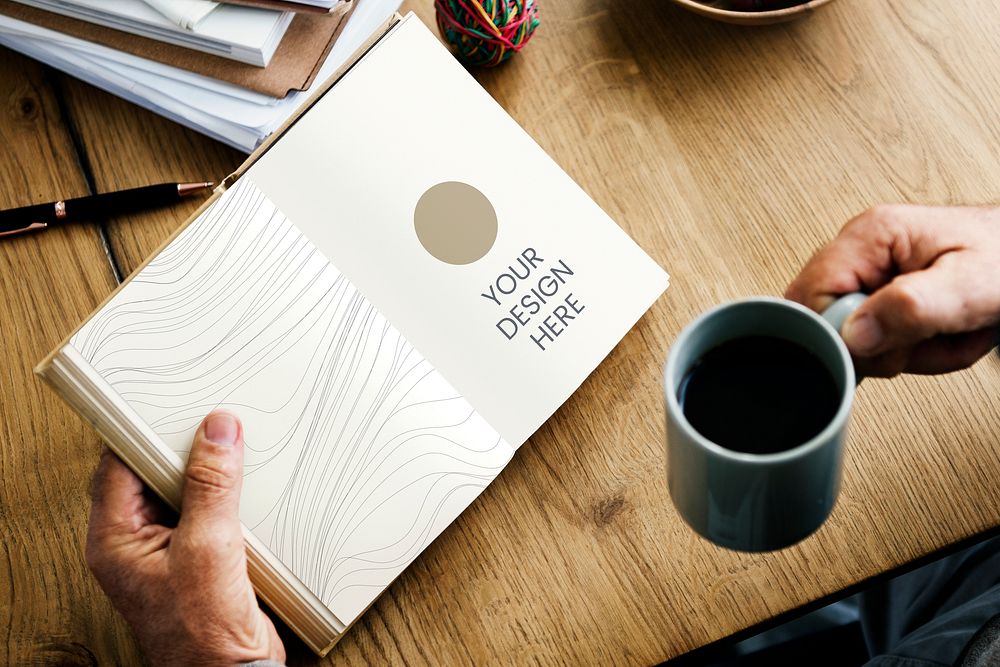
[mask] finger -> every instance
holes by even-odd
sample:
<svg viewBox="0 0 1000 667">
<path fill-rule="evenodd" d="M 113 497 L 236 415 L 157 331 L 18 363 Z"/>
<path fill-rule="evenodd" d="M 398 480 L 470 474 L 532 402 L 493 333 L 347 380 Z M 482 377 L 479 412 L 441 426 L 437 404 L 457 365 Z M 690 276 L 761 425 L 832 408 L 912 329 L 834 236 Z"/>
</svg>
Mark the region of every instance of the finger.
<svg viewBox="0 0 1000 667">
<path fill-rule="evenodd" d="M 971 366 L 997 346 L 999 329 L 992 327 L 968 333 L 936 337 L 920 344 L 912 350 L 905 372 L 919 374 L 939 374 L 961 370 Z"/>
<path fill-rule="evenodd" d="M 870 377 L 887 378 L 895 377 L 906 370 L 910 360 L 911 349 L 895 349 L 887 352 L 870 357 L 853 357 L 856 374 L 858 378 Z"/>
<path fill-rule="evenodd" d="M 230 534 L 240 530 L 238 514 L 243 470 L 243 442 L 242 427 L 237 417 L 227 411 L 214 411 L 206 417 L 196 433 L 186 466 L 178 528 L 199 528 L 206 532 L 226 531 Z"/>
<path fill-rule="evenodd" d="M 862 216 L 853 221 L 832 241 L 816 253 L 787 288 L 785 297 L 818 312 L 825 311 L 839 295 L 876 288 L 891 279 L 891 256 L 887 249 L 892 243 L 892 238 L 884 235 L 879 239 L 876 228 L 856 230 L 851 225 L 866 224 Z"/>
<path fill-rule="evenodd" d="M 145 503 L 143 482 L 113 453 L 105 447 L 91 485 L 92 503 L 90 517 L 90 527 L 92 531 L 105 532 L 109 529 L 122 528 L 129 530 L 136 530 L 149 521 L 142 510 Z"/>
<path fill-rule="evenodd" d="M 822 311 L 841 295 L 857 291 L 873 291 L 885 285 L 897 274 L 926 268 L 944 253 L 954 249 L 952 225 L 948 223 L 948 217 L 956 215 L 953 209 L 900 205 L 874 207 L 851 220 L 829 244 L 816 253 L 786 290 L 786 298 L 799 302 L 816 311 Z"/>
<path fill-rule="evenodd" d="M 939 374 L 961 370 L 969 367 L 998 345 L 998 328 L 992 327 L 968 333 L 938 336 L 922 342 L 911 348 L 891 350 L 873 357 L 855 357 L 854 362 L 858 377 L 876 377 L 889 378 L 905 372 L 916 374 Z"/>
<path fill-rule="evenodd" d="M 871 357 L 893 349 L 906 349 L 940 334 L 954 334 L 978 330 L 993 323 L 997 315 L 991 298 L 979 298 L 976 286 L 977 278 L 966 276 L 960 262 L 942 262 L 926 270 L 909 273 L 896 277 L 890 284 L 878 290 L 853 313 L 842 329 L 844 340 L 852 354 L 857 357 Z"/>
</svg>

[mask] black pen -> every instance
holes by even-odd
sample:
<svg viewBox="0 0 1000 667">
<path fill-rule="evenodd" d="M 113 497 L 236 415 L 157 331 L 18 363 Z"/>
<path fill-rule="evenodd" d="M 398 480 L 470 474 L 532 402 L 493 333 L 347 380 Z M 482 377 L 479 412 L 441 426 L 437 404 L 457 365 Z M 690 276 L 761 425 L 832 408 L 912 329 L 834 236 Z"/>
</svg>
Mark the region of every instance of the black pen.
<svg viewBox="0 0 1000 667">
<path fill-rule="evenodd" d="M 41 230 L 53 225 L 84 220 L 90 220 L 171 205 L 183 198 L 211 188 L 214 184 L 210 182 L 193 183 L 166 183 L 18 208 L 0 211 L 0 238 L 28 232 Z"/>
</svg>

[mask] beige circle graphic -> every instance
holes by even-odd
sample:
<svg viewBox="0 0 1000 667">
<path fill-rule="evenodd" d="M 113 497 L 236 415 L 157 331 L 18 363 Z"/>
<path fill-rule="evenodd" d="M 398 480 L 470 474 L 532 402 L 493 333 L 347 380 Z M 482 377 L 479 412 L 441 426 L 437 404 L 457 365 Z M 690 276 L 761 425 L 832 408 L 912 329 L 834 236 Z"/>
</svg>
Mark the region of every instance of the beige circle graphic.
<svg viewBox="0 0 1000 667">
<path fill-rule="evenodd" d="M 469 264 L 482 258 L 492 247 L 497 237 L 498 227 L 497 217 L 493 206 L 483 193 L 471 185 L 461 182 L 449 181 L 436 184 L 423 193 L 418 201 L 414 213 L 414 225 L 418 239 L 427 252 L 441 261 L 456 265 Z"/>
</svg>

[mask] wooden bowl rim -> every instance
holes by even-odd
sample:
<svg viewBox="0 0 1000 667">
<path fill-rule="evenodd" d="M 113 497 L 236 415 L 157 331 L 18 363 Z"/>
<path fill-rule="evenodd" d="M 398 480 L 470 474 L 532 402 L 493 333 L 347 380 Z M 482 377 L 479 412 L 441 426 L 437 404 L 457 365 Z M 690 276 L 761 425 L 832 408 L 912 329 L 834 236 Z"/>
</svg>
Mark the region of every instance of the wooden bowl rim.
<svg viewBox="0 0 1000 667">
<path fill-rule="evenodd" d="M 793 6 L 780 9 L 761 11 L 751 11 L 729 10 L 713 7 L 697 0 L 672 0 L 676 3 L 700 13 L 722 17 L 737 19 L 757 18 L 761 20 L 774 19 L 791 16 L 796 14 L 814 9 L 830 2 L 832 0 L 810 0 Z"/>
</svg>

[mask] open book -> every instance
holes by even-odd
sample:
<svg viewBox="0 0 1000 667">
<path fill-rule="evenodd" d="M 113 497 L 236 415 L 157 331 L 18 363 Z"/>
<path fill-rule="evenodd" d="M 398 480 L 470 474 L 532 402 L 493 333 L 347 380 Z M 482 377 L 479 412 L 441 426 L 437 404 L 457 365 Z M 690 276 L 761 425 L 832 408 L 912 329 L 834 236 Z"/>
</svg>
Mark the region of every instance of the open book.
<svg viewBox="0 0 1000 667">
<path fill-rule="evenodd" d="M 195 429 L 207 411 L 224 406 L 244 421 L 247 450 L 241 513 L 253 581 L 260 595 L 317 653 L 326 651 L 409 563 L 481 493 L 534 431 L 564 402 L 665 289 L 669 278 L 510 118 L 412 14 L 396 23 L 294 121 L 227 179 L 210 201 L 37 369 L 74 407 L 92 422 L 113 449 L 169 503 L 178 504 L 185 458 Z M 461 140 L 487 132 L 490 155 L 470 157 Z M 406 129 L 391 130 L 405 113 Z"/>
</svg>

